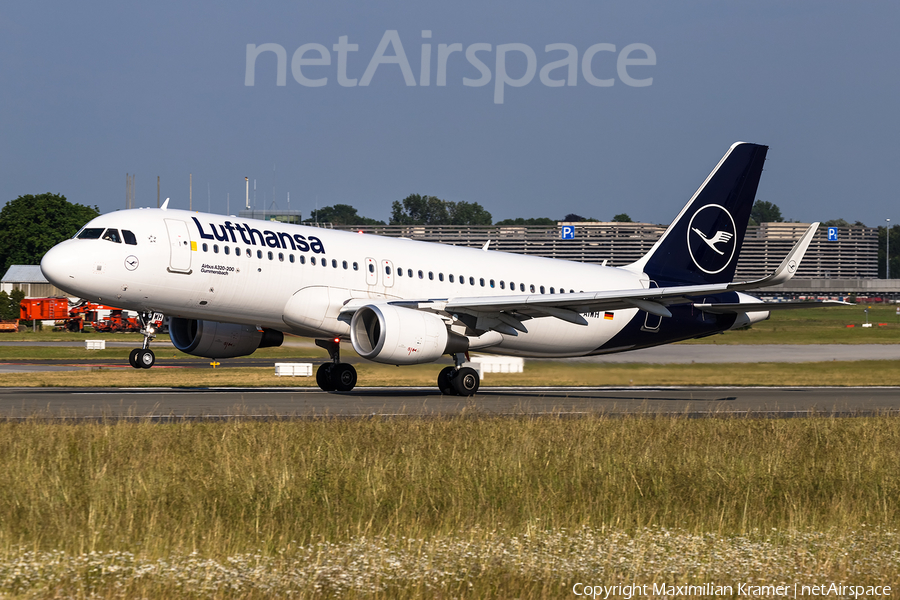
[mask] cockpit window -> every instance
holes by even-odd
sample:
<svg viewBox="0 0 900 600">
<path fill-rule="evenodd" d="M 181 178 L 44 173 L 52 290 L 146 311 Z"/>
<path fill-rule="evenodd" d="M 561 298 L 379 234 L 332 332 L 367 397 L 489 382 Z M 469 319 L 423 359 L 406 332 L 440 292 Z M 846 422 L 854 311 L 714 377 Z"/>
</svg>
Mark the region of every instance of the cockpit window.
<svg viewBox="0 0 900 600">
<path fill-rule="evenodd" d="M 122 230 L 122 234 L 125 244 L 130 245 L 137 245 L 136 236 L 131 231 L 127 230 Z"/>
<path fill-rule="evenodd" d="M 104 230 L 101 228 L 84 228 L 78 236 L 78 239 L 99 239 Z"/>
<path fill-rule="evenodd" d="M 103 234 L 102 239 L 110 241 L 116 243 L 121 243 L 121 239 L 118 230 L 114 229 L 107 229 L 105 233 Z"/>
</svg>

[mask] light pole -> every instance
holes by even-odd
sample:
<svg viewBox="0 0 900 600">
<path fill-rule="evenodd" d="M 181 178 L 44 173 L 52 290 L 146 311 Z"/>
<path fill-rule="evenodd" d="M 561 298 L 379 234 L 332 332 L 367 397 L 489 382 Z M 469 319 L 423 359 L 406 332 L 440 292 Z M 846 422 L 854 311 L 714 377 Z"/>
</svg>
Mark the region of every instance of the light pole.
<svg viewBox="0 0 900 600">
<path fill-rule="evenodd" d="M 885 220 L 887 224 L 886 227 L 886 280 L 890 279 L 889 274 L 889 247 L 890 225 L 890 220 L 889 218 Z"/>
</svg>

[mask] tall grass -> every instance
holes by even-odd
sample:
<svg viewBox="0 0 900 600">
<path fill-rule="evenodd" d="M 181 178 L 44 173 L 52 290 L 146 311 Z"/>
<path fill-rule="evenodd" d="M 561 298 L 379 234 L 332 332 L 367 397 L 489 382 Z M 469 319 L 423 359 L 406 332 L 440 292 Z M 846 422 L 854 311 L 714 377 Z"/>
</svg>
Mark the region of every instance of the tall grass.
<svg viewBox="0 0 900 600">
<path fill-rule="evenodd" d="M 342 420 L 160 424 L 117 422 L 65 425 L 37 421 L 0 424 L 0 516 L 0 550 L 23 547 L 81 552 L 134 549 L 151 556 L 197 551 L 211 557 L 254 550 L 274 552 L 289 545 L 323 541 L 338 542 L 388 534 L 419 538 L 452 535 L 472 529 L 488 531 L 570 530 L 584 527 L 636 531 L 652 526 L 729 535 L 772 529 L 850 530 L 863 525 L 900 526 L 900 421 L 887 418 L 763 420 L 693 420 L 678 418 L 565 418 L 471 419 L 464 416 L 448 419 Z"/>
</svg>

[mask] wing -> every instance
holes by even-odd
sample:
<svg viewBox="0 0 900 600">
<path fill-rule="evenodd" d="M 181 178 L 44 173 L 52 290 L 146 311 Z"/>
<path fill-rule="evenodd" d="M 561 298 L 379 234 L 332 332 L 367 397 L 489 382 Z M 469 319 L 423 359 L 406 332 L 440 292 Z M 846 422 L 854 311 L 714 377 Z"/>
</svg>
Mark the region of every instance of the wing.
<svg viewBox="0 0 900 600">
<path fill-rule="evenodd" d="M 794 275 L 818 227 L 819 223 L 813 223 L 791 250 L 773 274 L 761 279 L 741 282 L 681 286 L 664 288 L 644 288 L 561 294 L 456 297 L 441 299 L 401 300 L 388 303 L 409 308 L 447 313 L 460 312 L 480 317 L 478 329 L 490 329 L 513 335 L 518 331 L 526 332 L 521 321 L 536 317 L 550 316 L 581 325 L 588 325 L 581 313 L 636 308 L 661 317 L 672 317 L 667 306 L 679 304 L 692 304 L 708 312 L 740 312 L 786 308 L 792 303 L 717 304 L 714 311 L 712 305 L 695 303 L 692 297 L 707 296 L 730 291 L 740 291 L 776 285 L 786 282 Z M 361 306 L 372 301 L 360 299 L 348 302 L 340 312 L 348 316 Z M 846 304 L 833 302 L 829 305 Z"/>
</svg>

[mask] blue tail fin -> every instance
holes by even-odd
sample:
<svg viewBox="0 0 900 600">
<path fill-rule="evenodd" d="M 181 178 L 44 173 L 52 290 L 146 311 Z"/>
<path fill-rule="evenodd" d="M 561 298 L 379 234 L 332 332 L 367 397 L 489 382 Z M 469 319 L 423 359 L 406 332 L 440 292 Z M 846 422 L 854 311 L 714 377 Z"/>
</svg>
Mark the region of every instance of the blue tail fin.
<svg viewBox="0 0 900 600">
<path fill-rule="evenodd" d="M 632 265 L 630 269 L 644 271 L 658 286 L 732 282 L 768 148 L 768 146 L 739 142 L 733 145 L 648 254 Z"/>
</svg>

